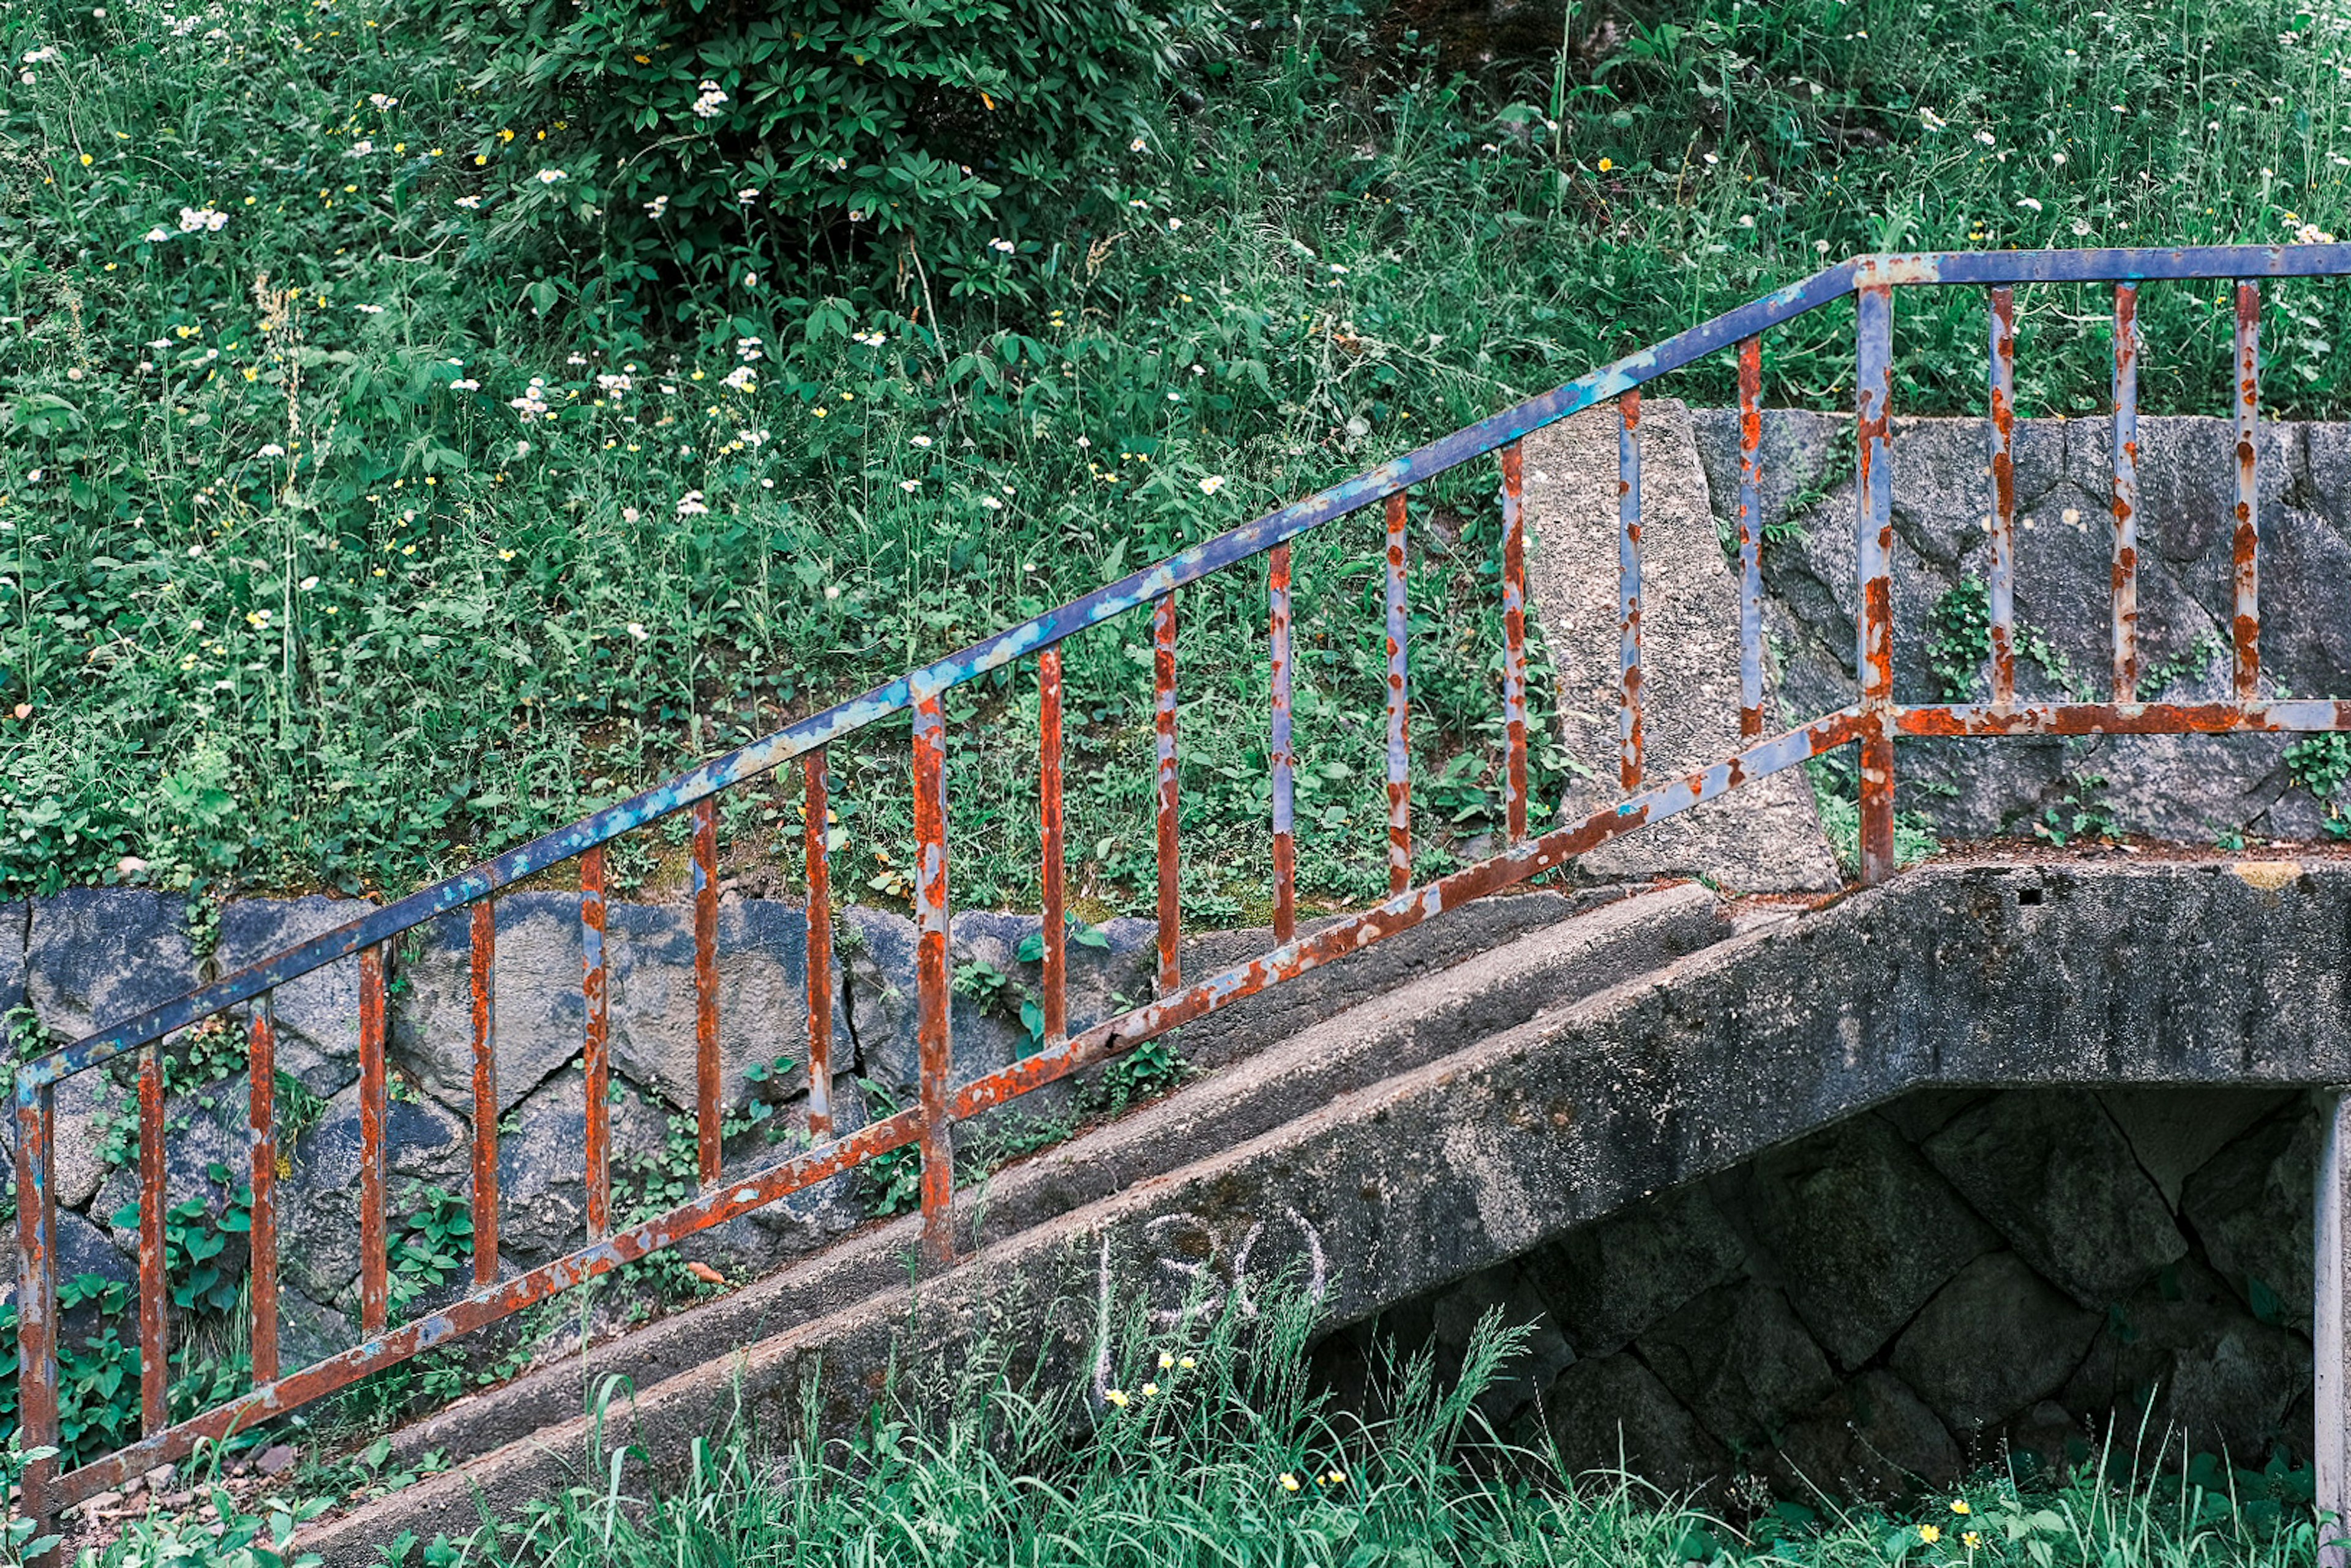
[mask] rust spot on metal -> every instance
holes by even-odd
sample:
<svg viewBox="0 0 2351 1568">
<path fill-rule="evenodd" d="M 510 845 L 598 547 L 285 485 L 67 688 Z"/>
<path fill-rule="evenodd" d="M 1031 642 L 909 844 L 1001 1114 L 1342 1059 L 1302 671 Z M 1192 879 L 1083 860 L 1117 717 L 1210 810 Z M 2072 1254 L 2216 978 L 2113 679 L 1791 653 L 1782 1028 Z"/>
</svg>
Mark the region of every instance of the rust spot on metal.
<svg viewBox="0 0 2351 1568">
<path fill-rule="evenodd" d="M 804 758 L 804 856 L 807 883 L 805 958 L 807 967 L 810 1051 L 808 1103 L 809 1133 L 812 1141 L 821 1142 L 832 1136 L 832 919 L 830 897 L 830 809 L 826 751 L 820 747 Z"/>
<path fill-rule="evenodd" d="M 475 1275 L 477 1286 L 495 1282 L 498 1270 L 498 1219 L 497 1124 L 499 1112 L 495 1061 L 494 981 L 495 957 L 495 916 L 493 901 L 485 899 L 472 909 L 470 970 L 474 1040 L 472 1158 L 472 1211 Z"/>
<path fill-rule="evenodd" d="M 2252 702 L 2258 695 L 2260 674 L 2258 416 L 2260 371 L 2260 305 L 2258 283 L 2247 278 L 2236 284 L 2234 344 L 2236 394 L 2234 402 L 2236 492 L 2232 541 L 2232 634 L 2234 690 L 2240 702 Z"/>
<path fill-rule="evenodd" d="M 1762 649 L 1761 549 L 1763 530 L 1761 516 L 1761 340 L 1752 336 L 1741 341 L 1739 353 L 1740 474 L 1738 495 L 1738 539 L 1740 560 L 1740 738 L 1747 742 L 1760 737 L 1762 731 Z"/>
<path fill-rule="evenodd" d="M 360 1178 L 361 1333 L 369 1338 L 383 1333 L 388 1307 L 388 1241 L 385 1206 L 385 1121 L 387 1105 L 385 955 L 382 946 L 373 945 L 360 951 L 360 1104 L 362 1143 Z"/>
<path fill-rule="evenodd" d="M 1291 704 L 1290 552 L 1287 543 L 1271 550 L 1269 568 L 1270 711 L 1270 754 L 1275 910 L 1274 931 L 1277 946 L 1289 944 L 1295 933 L 1294 761 Z"/>
<path fill-rule="evenodd" d="M 160 1045 L 152 1042 L 142 1048 L 139 1085 L 140 1120 L 140 1204 L 139 1316 L 142 1433 L 155 1433 L 169 1423 L 167 1317 L 170 1301 L 166 1263 L 165 1212 L 168 1206 L 165 1099 Z"/>
<path fill-rule="evenodd" d="M 1991 430 L 1990 464 L 1994 504 L 1991 522 L 1992 556 L 1989 593 L 1991 699 L 1996 706 L 2013 702 L 2015 686 L 2015 656 L 2013 619 L 2015 496 L 2013 442 L 2014 308 L 2012 288 L 2001 286 L 1990 290 L 1991 325 L 1990 414 Z"/>
<path fill-rule="evenodd" d="M 716 950 L 717 915 L 716 799 L 706 797 L 695 807 L 692 858 L 696 1035 L 696 1133 L 698 1176 L 705 1189 L 721 1179 L 723 1161 L 720 1098 L 721 1072 L 718 1022 L 718 980 Z"/>
<path fill-rule="evenodd" d="M 1526 838 L 1528 818 L 1527 728 L 1525 701 L 1525 601 L 1522 443 L 1514 441 L 1499 449 L 1499 464 L 1502 476 L 1503 559 L 1502 597 L 1505 630 L 1503 684 L 1506 731 L 1506 818 L 1509 841 L 1515 846 Z"/>
<path fill-rule="evenodd" d="M 1385 570 L 1386 714 L 1386 768 L 1389 887 L 1391 894 L 1402 892 L 1411 882 L 1412 838 L 1410 820 L 1407 667 L 1408 609 L 1406 601 L 1406 501 L 1402 492 L 1388 497 L 1386 507 Z"/>
<path fill-rule="evenodd" d="M 1156 766 L 1155 853 L 1157 885 L 1158 988 L 1163 994 L 1180 986 L 1180 875 L 1177 805 L 1176 699 L 1176 620 L 1175 596 L 1172 591 L 1156 601 L 1154 618 L 1155 727 Z"/>
<path fill-rule="evenodd" d="M 583 1044 L 584 1181 L 588 1234 L 590 1239 L 601 1239 L 610 1229 L 610 1092 L 608 1036 L 608 970 L 605 949 L 607 911 L 604 852 L 601 845 L 583 853 L 580 862 L 583 1004 L 585 1016 Z"/>
<path fill-rule="evenodd" d="M 249 1024 L 250 1231 L 250 1356 L 256 1383 L 274 1382 L 277 1375 L 277 1266 L 274 1194 L 278 1151 L 274 1123 L 275 1030 L 270 996 L 265 995 L 254 1007 Z"/>
<path fill-rule="evenodd" d="M 949 922 L 946 825 L 944 723 L 939 697 L 934 693 L 918 701 L 913 729 L 913 768 L 918 863 L 915 887 L 918 1067 L 922 1160 L 920 1185 L 925 1256 L 935 1267 L 954 1260 L 952 1142 L 947 1097 L 951 1065 L 949 971 Z"/>
</svg>

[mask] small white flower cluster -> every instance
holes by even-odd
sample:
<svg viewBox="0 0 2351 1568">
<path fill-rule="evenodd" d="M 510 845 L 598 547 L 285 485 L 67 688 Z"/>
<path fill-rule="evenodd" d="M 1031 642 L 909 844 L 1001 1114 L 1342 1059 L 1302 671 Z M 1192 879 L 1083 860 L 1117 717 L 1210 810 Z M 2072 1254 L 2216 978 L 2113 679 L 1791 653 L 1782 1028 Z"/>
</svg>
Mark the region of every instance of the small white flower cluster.
<svg viewBox="0 0 2351 1568">
<path fill-rule="evenodd" d="M 544 185 L 551 186 L 568 178 L 566 172 L 559 169 L 549 168 L 538 171 L 535 177 Z"/>
<path fill-rule="evenodd" d="M 737 191 L 736 195 L 738 203 L 747 205 L 756 201 L 761 193 L 758 187 L 748 187 Z"/>
<path fill-rule="evenodd" d="M 159 225 L 152 228 L 142 238 L 144 243 L 154 244 L 169 242 L 173 236 L 172 233 Z"/>
<path fill-rule="evenodd" d="M 754 390 L 756 382 L 756 373 L 748 364 L 739 365 L 722 380 L 722 384 L 738 392 L 747 393 Z"/>
<path fill-rule="evenodd" d="M 175 18 L 166 16 L 164 19 L 169 26 L 173 37 L 185 37 L 191 36 L 203 22 L 204 18 L 193 13 L 186 16 Z"/>
<path fill-rule="evenodd" d="M 26 51 L 20 58 L 24 68 L 20 70 L 19 78 L 24 85 L 32 85 L 37 79 L 37 75 L 31 67 L 56 61 L 59 57 L 59 50 L 54 46 L 48 46 Z"/>
<path fill-rule="evenodd" d="M 761 338 L 754 336 L 737 338 L 736 344 L 738 360 L 747 363 L 758 361 L 763 357 Z"/>
<path fill-rule="evenodd" d="M 351 157 L 364 157 L 375 151 L 371 140 L 362 138 L 354 141 L 345 156 Z"/>
<path fill-rule="evenodd" d="M 379 304 L 366 303 L 355 304 L 354 308 L 363 314 L 371 316 L 380 315 L 384 312 L 385 308 Z"/>
<path fill-rule="evenodd" d="M 475 210 L 480 207 L 483 198 L 478 194 L 468 194 L 455 199 L 455 204 L 461 209 Z"/>
<path fill-rule="evenodd" d="M 509 406 L 515 408 L 522 418 L 528 420 L 545 415 L 549 411 L 545 397 L 544 377 L 534 376 L 523 395 L 508 400 Z"/>
<path fill-rule="evenodd" d="M 877 329 L 869 333 L 862 332 L 852 334 L 852 340 L 867 347 L 879 348 L 884 345 L 887 340 L 886 335 Z"/>
<path fill-rule="evenodd" d="M 681 518 L 706 514 L 709 509 L 705 502 L 703 491 L 690 491 L 677 503 L 676 515 Z"/>
<path fill-rule="evenodd" d="M 217 232 L 224 228 L 228 219 L 228 214 L 208 207 L 194 208 L 183 206 L 179 214 L 178 225 L 181 233 Z"/>
<path fill-rule="evenodd" d="M 705 78 L 698 86 L 698 96 L 692 105 L 692 111 L 696 117 L 705 120 L 715 119 L 723 111 L 721 106 L 728 101 L 728 95 L 722 90 L 715 81 Z"/>
<path fill-rule="evenodd" d="M 650 216 L 658 219 L 664 214 L 670 199 L 666 193 L 663 193 L 643 204 L 643 207 Z"/>
<path fill-rule="evenodd" d="M 400 101 L 396 97 L 392 97 L 381 92 L 369 94 L 367 103 L 380 113 L 384 112 L 397 106 Z"/>
<path fill-rule="evenodd" d="M 470 378 L 460 378 L 448 383 L 451 391 L 475 392 L 479 390 L 480 384 L 477 380 Z"/>
<path fill-rule="evenodd" d="M 596 378 L 596 384 L 600 392 L 616 400 L 633 389 L 632 376 L 623 373 L 600 373 Z"/>
<path fill-rule="evenodd" d="M 2314 224 L 2304 223 L 2298 227 L 2294 235 L 2294 243 L 2304 245 L 2331 245 L 2335 243 L 2335 236 L 2332 234 L 2323 230 Z"/>
<path fill-rule="evenodd" d="M 1016 248 L 1014 243 L 1003 237 L 996 237 L 987 242 L 987 248 L 1007 256 L 1012 255 Z"/>
</svg>

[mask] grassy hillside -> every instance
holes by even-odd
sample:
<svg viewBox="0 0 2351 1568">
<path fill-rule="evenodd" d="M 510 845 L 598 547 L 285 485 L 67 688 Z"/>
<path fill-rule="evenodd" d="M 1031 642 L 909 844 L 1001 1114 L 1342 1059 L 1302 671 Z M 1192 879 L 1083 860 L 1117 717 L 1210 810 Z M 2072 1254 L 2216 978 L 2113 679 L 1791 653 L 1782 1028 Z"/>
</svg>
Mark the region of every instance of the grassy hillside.
<svg viewBox="0 0 2351 1568">
<path fill-rule="evenodd" d="M 1072 152 L 1058 202 L 957 226 L 953 254 L 859 232 L 706 221 L 623 290 L 609 286 L 624 211 L 635 258 L 667 212 L 612 149 L 611 98 L 585 95 L 535 122 L 504 118 L 532 63 L 483 11 L 458 36 L 434 5 L 21 1 L 0 18 L 0 899 L 88 882 L 395 892 L 549 828 L 672 769 L 1856 249 L 2273 240 L 2350 225 L 2344 16 L 2287 0 L 1590 5 L 1503 37 L 1440 12 L 1196 10 L 1168 20 L 1168 75 Z M 1302 883 L 1311 898 L 1345 903 L 1383 891 L 1376 522 L 1364 517 L 1301 546 Z M 1495 498 L 1487 474 L 1440 486 L 1416 515 L 1416 795 L 1433 866 L 1497 813 Z M 1261 577 L 1248 571 L 1186 600 L 1184 792 L 1191 919 L 1249 918 L 1266 900 Z M 1095 918 L 1148 899 L 1150 737 L 1144 628 L 1126 624 L 1072 644 L 1072 883 Z M 951 708 L 956 898 L 975 904 L 1033 899 L 1031 678 L 959 692 Z M 893 901 L 911 843 L 901 744 L 883 735 L 835 757 L 845 888 Z M 2027 413 L 2104 406 L 2102 308 L 2080 290 L 2026 298 L 2019 384 Z M 2147 408 L 2220 408 L 2226 328 L 2210 290 L 2149 291 Z M 1902 407 L 1959 412 L 1977 405 L 1979 301 L 1905 297 L 1897 339 Z M 2269 290 L 2273 398 L 2297 413 L 2339 407 L 2331 285 Z M 1848 315 L 1831 310 L 1766 350 L 1771 401 L 1842 407 L 1850 394 Z M 796 821 L 793 781 L 728 804 L 728 852 L 747 869 Z M 686 53 L 643 67 L 692 87 L 734 68 Z M 659 832 L 621 858 L 624 881 L 661 885 Z M 1686 373 L 1668 391 L 1725 398 L 1728 363 Z"/>
</svg>

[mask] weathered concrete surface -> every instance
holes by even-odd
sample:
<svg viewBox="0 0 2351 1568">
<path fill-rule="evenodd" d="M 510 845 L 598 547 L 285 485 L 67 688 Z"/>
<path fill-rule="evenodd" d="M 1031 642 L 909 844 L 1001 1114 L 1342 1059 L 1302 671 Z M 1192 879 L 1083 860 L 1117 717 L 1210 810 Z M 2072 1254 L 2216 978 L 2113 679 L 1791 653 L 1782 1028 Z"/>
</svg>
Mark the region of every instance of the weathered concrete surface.
<svg viewBox="0 0 2351 1568">
<path fill-rule="evenodd" d="M 1302 1279 L 1333 1324 L 1357 1320 L 1860 1113 L 1922 1089 L 2131 1084 L 2312 1088 L 2351 1079 L 2351 1023 L 2342 1004 L 2351 955 L 2351 869 L 2074 863 L 1928 868 L 1802 918 L 1754 927 L 1665 967 L 1339 1097 L 1270 1132 L 1008 1239 L 964 1267 L 833 1312 L 640 1390 L 607 1440 L 634 1439 L 663 1467 L 729 1410 L 789 1424 L 806 1392 L 822 1419 L 855 1420 L 892 1359 L 946 1354 L 977 1334 L 1033 1344 L 1048 1366 L 1083 1375 L 1105 1302 L 1141 1306 L 1176 1324 L 1205 1284 L 1212 1300 L 1287 1270 Z M 1749 1288 L 1718 1299 L 1670 1342 L 1684 1347 L 1667 1374 L 1629 1366 L 1583 1396 L 1586 1409 L 1649 1410 L 1665 1443 L 1689 1397 L 1735 1430 L 1821 1389 L 1823 1365 L 1795 1343 L 1796 1301 Z M 464 1531 L 478 1519 L 476 1499 L 501 1514 L 567 1484 L 587 1449 L 587 1424 L 575 1418 L 343 1520 L 313 1527 L 310 1539 L 338 1563 L 401 1530 Z M 2026 1354 L 2006 1389 L 1945 1388 L 1923 1342 L 1906 1364 L 1958 1413 L 2021 1400 L 2039 1410 L 2046 1368 Z M 1980 1333 L 2021 1260 L 2004 1250 L 1963 1262 L 1945 1316 Z M 1704 1354 L 1705 1324 L 1719 1320 L 1781 1343 L 1771 1377 L 1741 1386 Z M 1913 1455 L 1933 1448 L 1928 1430 L 1882 1379 L 1863 1427 Z M 2095 1315 L 2046 1286 L 2050 1322 L 2068 1344 Z M 1932 1134 L 1965 1113 L 1961 1102 L 1904 1119 Z M 1672 1397 L 1635 1401 L 1643 1377 Z M 1705 1253 L 1703 1223 L 1685 1248 Z"/>
<path fill-rule="evenodd" d="M 2328 811 L 2287 775 L 2284 736 L 1905 740 L 1897 750 L 1899 805 L 1925 813 L 1945 837 L 1970 838 L 2022 830 L 2051 808 L 2105 803 L 2126 829 L 2199 843 L 2235 831 L 2289 839 L 2315 838 Z M 1779 719 L 1792 725 L 1855 701 L 1855 447 L 1851 417 L 1779 409 L 1765 413 L 1761 460 L 1764 522 L 1782 535 L 1763 550 L 1767 625 L 1782 677 Z M 2016 423 L 2018 685 L 2027 700 L 2105 700 L 2109 689 L 2110 421 L 2029 419 Z M 2222 418 L 2141 417 L 2138 621 L 2145 700 L 2210 699 L 2229 695 L 2233 432 Z M 2263 692 L 2308 697 L 2351 695 L 2351 633 L 2341 616 L 2341 584 L 2351 571 L 2351 425 L 2263 422 L 2260 434 Z M 1896 418 L 1892 428 L 1894 648 L 1897 701 L 1947 701 L 1929 660 L 1930 612 L 1963 579 L 1989 577 L 1991 491 L 1983 420 Z M 1717 517 L 1734 517 L 1738 465 L 1735 411 L 1713 410 L 1691 416 Z"/>
<path fill-rule="evenodd" d="M 964 1232 L 988 1246 L 1050 1224 L 1083 1206 L 1271 1131 L 1340 1095 L 1531 1019 L 1543 1007 L 1606 988 L 1727 935 L 1717 899 L 1693 883 L 1612 902 L 1580 918 L 1539 927 L 1509 943 L 1423 975 L 1338 1016 L 1260 1040 L 1246 1058 L 1228 1040 L 1231 1069 L 1191 1084 L 1137 1114 L 998 1172 L 961 1198 Z M 623 1371 L 641 1385 L 689 1370 L 789 1324 L 839 1311 L 903 1282 L 916 1234 L 912 1218 L 869 1229 L 809 1263 L 576 1359 L 550 1365 L 509 1386 L 460 1402 L 395 1434 L 395 1454 L 407 1459 L 438 1448 L 465 1458 L 576 1415 L 603 1377 Z"/>
<path fill-rule="evenodd" d="M 1642 656 L 1646 777 L 1655 781 L 1719 761 L 1740 748 L 1740 666 L 1737 578 L 1724 561 L 1688 410 L 1669 399 L 1642 403 Z M 1528 564 L 1530 600 L 1557 670 L 1560 711 L 1569 753 L 1587 771 L 1564 796 L 1563 815 L 1576 820 L 1619 800 L 1618 413 L 1597 407 L 1537 433 L 1526 444 L 1524 497 L 1533 543 Z M 1838 885 L 1840 875 L 1802 774 L 1783 773 L 1752 783 L 1730 801 L 1708 804 L 1578 858 L 1578 870 L 1596 877 L 1698 873 L 1735 891 L 1824 890 Z"/>
</svg>

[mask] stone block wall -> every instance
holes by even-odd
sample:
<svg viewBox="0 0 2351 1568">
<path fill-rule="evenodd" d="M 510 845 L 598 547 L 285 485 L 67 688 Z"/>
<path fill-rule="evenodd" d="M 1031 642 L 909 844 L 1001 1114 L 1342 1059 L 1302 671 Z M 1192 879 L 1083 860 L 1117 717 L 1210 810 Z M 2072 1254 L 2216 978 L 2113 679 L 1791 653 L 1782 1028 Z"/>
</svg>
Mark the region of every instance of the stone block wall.
<svg viewBox="0 0 2351 1568">
<path fill-rule="evenodd" d="M 2051 808 L 2105 805 L 2125 829 L 2204 845 L 2236 833 L 2294 840 L 2319 837 L 2325 810 L 2285 769 L 2286 736 L 1904 740 L 1897 754 L 1900 809 L 1923 812 L 1944 837 L 1968 839 L 2019 831 Z M 1775 409 L 1763 416 L 1764 605 L 1781 717 L 1791 726 L 1855 701 L 1855 442 L 1850 416 Z M 2107 700 L 2110 690 L 2111 423 L 2103 418 L 2019 420 L 2014 439 L 2019 692 L 2027 700 Z M 2230 695 L 2233 434 L 2228 420 L 2195 417 L 2140 418 L 2139 632 L 2142 700 L 2210 700 Z M 2259 433 L 2262 685 L 2265 696 L 2351 697 L 2351 622 L 2343 614 L 2351 570 L 2351 424 L 2265 422 Z M 1896 697 L 1903 701 L 1944 701 L 1929 653 L 1931 612 L 1966 579 L 1989 577 L 1991 499 L 1983 420 L 1897 418 L 1892 426 Z M 1729 530 L 1737 513 L 1737 413 L 1704 409 L 1690 415 L 1718 527 Z"/>
<path fill-rule="evenodd" d="M 1886 1497 L 1948 1483 L 2014 1450 L 2060 1462 L 2093 1454 L 2111 1427 L 2126 1458 L 2149 1409 L 2148 1433 L 2259 1464 L 2277 1443 L 2306 1458 L 2311 1441 L 2312 1219 L 2319 1122 L 2307 1095 L 2270 1089 L 2137 1087 L 1920 1092 L 1789 1144 L 1716 1177 L 1675 1189 L 1331 1336 L 1317 1352 L 1322 1373 L 1351 1397 L 1364 1397 L 1375 1340 L 1431 1346 L 1454 1364 L 1484 1312 L 1537 1325 L 1531 1351 L 1486 1398 L 1485 1411 L 1507 1435 L 1555 1441 L 1576 1469 L 1628 1468 L 1668 1488 L 1706 1487 L 1719 1500 L 1757 1494 Z"/>
<path fill-rule="evenodd" d="M 521 892 L 500 900 L 495 974 L 501 1270 L 513 1274 L 559 1256 L 585 1241 L 581 959 L 576 895 Z M 215 953 L 198 958 L 178 899 L 142 889 L 83 889 L 0 908 L 0 1012 L 26 1008 L 50 1045 L 68 1042 L 360 915 L 364 904 L 320 896 L 234 901 L 222 909 Z M 300 1086 L 279 1092 L 283 1159 L 278 1187 L 284 1363 L 291 1370 L 356 1343 L 360 1242 L 359 976 L 355 958 L 328 966 L 275 992 L 278 1068 Z M 695 1045 L 690 908 L 614 903 L 607 912 L 613 1172 L 618 1199 L 663 1181 L 692 1183 Z M 432 1188 L 465 1198 L 472 1163 L 472 1038 L 467 916 L 461 911 L 419 929 L 398 945 L 390 976 L 388 1180 L 393 1237 Z M 726 1147 L 729 1170 L 752 1170 L 804 1144 L 808 1063 L 805 918 L 799 904 L 728 896 L 717 926 L 723 1107 L 738 1128 Z M 836 937 L 833 1107 L 844 1133 L 916 1098 L 912 922 L 860 907 L 842 914 Z M 58 1273 L 133 1281 L 137 1236 L 112 1218 L 137 1198 L 135 1063 L 129 1060 L 57 1086 Z M 169 1201 L 200 1198 L 217 1215 L 249 1175 L 241 1022 L 206 1048 L 222 1074 L 171 1097 Z M 690 1239 L 680 1254 L 737 1273 L 766 1268 L 814 1249 L 868 1217 L 854 1173 Z M 1149 922 L 1120 920 L 1101 927 L 1108 946 L 1071 945 L 1069 1019 L 1079 1030 L 1151 994 L 1155 935 Z M 958 992 L 952 1004 L 956 1078 L 966 1082 L 1034 1049 L 1015 1005 L 987 1005 Z M 967 911 L 953 920 L 956 960 L 982 959 L 1034 991 L 1038 967 L 1018 956 L 1036 917 Z M 1071 1092 L 1063 1085 L 995 1114 L 1012 1121 L 1065 1111 Z M 18 1278 L 14 1225 L 0 1236 L 0 1300 L 13 1299 Z M 0 1127 L 0 1150 L 13 1163 L 14 1123 Z"/>
</svg>

